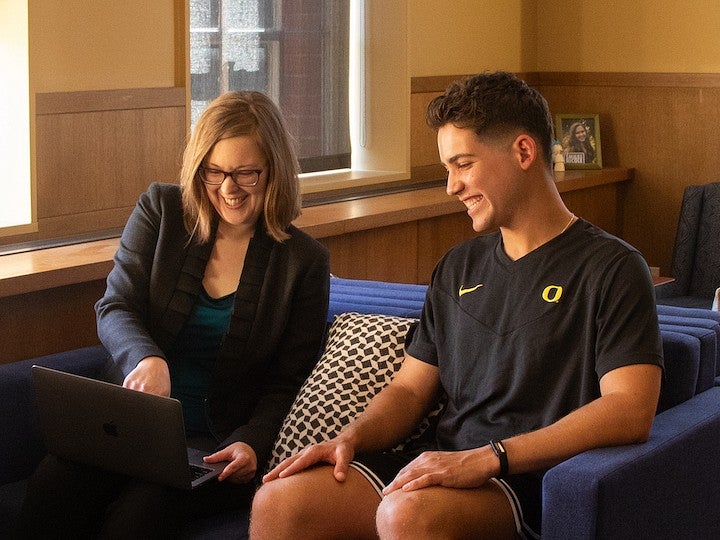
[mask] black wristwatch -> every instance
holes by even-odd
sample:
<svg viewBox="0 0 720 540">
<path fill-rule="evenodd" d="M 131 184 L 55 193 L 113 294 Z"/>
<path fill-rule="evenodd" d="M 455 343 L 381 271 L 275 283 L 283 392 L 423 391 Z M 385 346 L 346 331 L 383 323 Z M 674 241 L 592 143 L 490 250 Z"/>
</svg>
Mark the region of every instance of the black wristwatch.
<svg viewBox="0 0 720 540">
<path fill-rule="evenodd" d="M 508 463 L 507 453 L 504 444 L 500 441 L 495 441 L 491 440 L 489 443 L 490 447 L 498 458 L 500 463 L 500 471 L 496 478 L 503 478 L 507 475 L 509 466 Z"/>
</svg>

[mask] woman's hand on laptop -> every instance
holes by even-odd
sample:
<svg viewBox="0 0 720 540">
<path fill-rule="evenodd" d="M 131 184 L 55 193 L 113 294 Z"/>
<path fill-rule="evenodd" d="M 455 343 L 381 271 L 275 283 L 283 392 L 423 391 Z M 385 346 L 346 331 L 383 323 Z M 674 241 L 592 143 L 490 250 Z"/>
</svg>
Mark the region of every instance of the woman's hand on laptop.
<svg viewBox="0 0 720 540">
<path fill-rule="evenodd" d="M 146 357 L 128 374 L 124 380 L 123 385 L 126 388 L 163 396 L 170 396 L 171 386 L 168 366 L 165 360 L 160 357 Z"/>
<path fill-rule="evenodd" d="M 228 480 L 235 483 L 246 483 L 251 481 L 255 476 L 257 469 L 257 458 L 255 452 L 248 444 L 241 442 L 236 442 L 215 453 L 205 457 L 204 461 L 208 463 L 229 462 L 218 478 L 219 481 Z"/>
</svg>

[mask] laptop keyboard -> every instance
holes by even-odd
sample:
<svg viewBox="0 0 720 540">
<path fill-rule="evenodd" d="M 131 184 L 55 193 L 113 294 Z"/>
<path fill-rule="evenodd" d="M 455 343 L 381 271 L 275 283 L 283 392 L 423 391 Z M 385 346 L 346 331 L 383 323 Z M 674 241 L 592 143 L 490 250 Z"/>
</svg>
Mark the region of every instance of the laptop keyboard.
<svg viewBox="0 0 720 540">
<path fill-rule="evenodd" d="M 194 465 L 190 465 L 190 468 L 192 480 L 195 480 L 199 478 L 212 471 L 212 469 L 207 468 Z"/>
</svg>

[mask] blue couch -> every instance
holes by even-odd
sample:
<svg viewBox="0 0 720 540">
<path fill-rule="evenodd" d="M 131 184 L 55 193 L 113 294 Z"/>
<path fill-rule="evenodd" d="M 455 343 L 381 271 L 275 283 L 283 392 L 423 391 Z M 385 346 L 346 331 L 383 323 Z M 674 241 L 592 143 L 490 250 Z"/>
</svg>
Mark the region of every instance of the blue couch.
<svg viewBox="0 0 720 540">
<path fill-rule="evenodd" d="M 550 469 L 544 481 L 543 534 L 545 538 L 581 539 L 608 538 L 720 538 L 720 404 L 720 314 L 706 310 L 659 306 L 666 369 L 658 412 L 649 441 L 644 444 L 588 451 Z M 35 363 L 94 377 L 100 376 L 106 354 L 101 345 L 0 366 L 0 537 L 7 535 L 19 508 L 27 478 L 44 453 L 37 423 L 30 381 L 30 366 Z M 419 316 L 426 290 L 425 286 L 332 278 L 328 321 L 341 312 L 379 313 L 413 318 Z M 247 512 L 239 511 L 192 523 L 186 533 L 186 538 L 245 537 L 247 528 Z"/>
</svg>

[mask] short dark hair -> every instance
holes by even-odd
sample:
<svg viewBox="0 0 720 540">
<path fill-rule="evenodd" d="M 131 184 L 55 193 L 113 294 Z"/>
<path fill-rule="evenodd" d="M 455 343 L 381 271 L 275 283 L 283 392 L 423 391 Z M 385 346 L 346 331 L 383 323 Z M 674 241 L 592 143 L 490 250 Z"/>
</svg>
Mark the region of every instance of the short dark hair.
<svg viewBox="0 0 720 540">
<path fill-rule="evenodd" d="M 443 94 L 433 99 L 429 104 L 426 116 L 427 124 L 436 131 L 446 124 L 451 124 L 459 128 L 471 129 L 481 139 L 496 139 L 519 131 L 524 131 L 535 139 L 541 148 L 544 159 L 548 168 L 552 167 L 553 124 L 547 101 L 538 91 L 512 73 L 500 72 L 479 74 L 451 84 Z"/>
</svg>

